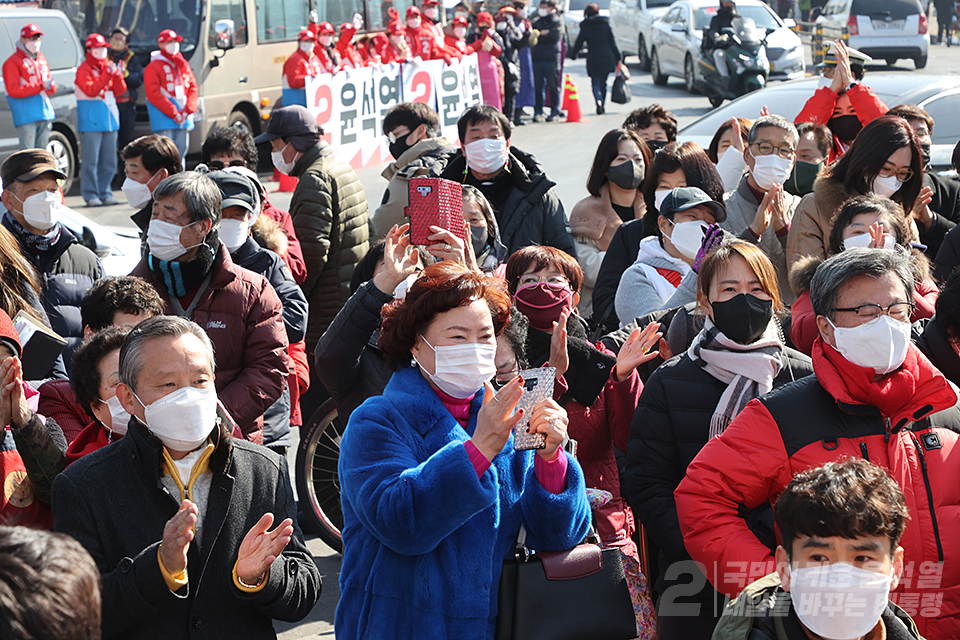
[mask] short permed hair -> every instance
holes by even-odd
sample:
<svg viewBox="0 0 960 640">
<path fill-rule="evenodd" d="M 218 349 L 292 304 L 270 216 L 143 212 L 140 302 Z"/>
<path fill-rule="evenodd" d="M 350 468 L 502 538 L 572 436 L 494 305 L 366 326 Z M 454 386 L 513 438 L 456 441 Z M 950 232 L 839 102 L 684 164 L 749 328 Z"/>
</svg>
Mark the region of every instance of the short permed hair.
<svg viewBox="0 0 960 640">
<path fill-rule="evenodd" d="M 579 293 L 583 283 L 583 272 L 577 260 L 562 250 L 549 246 L 529 245 L 514 252 L 508 259 L 504 278 L 511 294 L 515 293 L 519 284 L 520 277 L 529 270 L 539 271 L 545 268 L 551 267 L 555 269 L 566 277 L 574 293 Z"/>
<path fill-rule="evenodd" d="M 203 143 L 201 151 L 202 160 L 206 165 L 212 160 L 213 156 L 222 154 L 237 155 L 243 159 L 247 168 L 256 171 L 258 165 L 259 157 L 254 139 L 250 131 L 243 125 L 239 123 L 230 126 L 213 128 Z"/>
<path fill-rule="evenodd" d="M 437 315 L 479 300 L 484 300 L 489 307 L 496 336 L 500 334 L 509 321 L 510 311 L 510 299 L 501 280 L 486 276 L 480 272 L 468 270 L 459 264 L 449 261 L 441 261 L 424 269 L 410 286 L 404 299 L 397 299 L 381 308 L 381 334 L 378 345 L 387 363 L 395 370 L 410 363 L 411 351 L 419 335 L 423 334 Z"/>
<path fill-rule="evenodd" d="M 98 280 L 86 293 L 80 303 L 82 326 L 88 326 L 95 332 L 113 324 L 115 315 L 119 312 L 135 315 L 145 313 L 152 317 L 163 313 L 164 307 L 163 302 L 156 290 L 141 278 L 133 276 L 107 276 Z"/>
<path fill-rule="evenodd" d="M 99 370 L 100 364 L 108 354 L 120 349 L 131 329 L 123 326 L 109 326 L 94 334 L 86 340 L 74 351 L 72 359 L 70 381 L 78 402 L 88 415 L 95 418 L 92 408 L 100 401 L 105 401 L 100 395 L 100 387 L 102 382 Z"/>
<path fill-rule="evenodd" d="M 630 113 L 621 126 L 627 129 L 645 129 L 655 124 L 659 124 L 665 132 L 669 142 L 676 141 L 678 129 L 678 123 L 676 117 L 670 112 L 666 110 L 658 103 L 654 103 L 646 107 L 639 108 Z"/>
<path fill-rule="evenodd" d="M 426 104 L 418 102 L 404 102 L 396 105 L 388 110 L 384 117 L 382 124 L 382 131 L 385 136 L 398 127 L 405 126 L 412 132 L 421 125 L 425 125 L 428 139 L 438 136 L 440 126 L 439 117 L 436 111 Z"/>
<path fill-rule="evenodd" d="M 861 458 L 849 458 L 800 473 L 791 480 L 774 506 L 776 524 L 781 535 L 782 545 L 792 560 L 793 542 L 801 535 L 820 538 L 837 537 L 852 539 L 867 535 L 889 538 L 891 554 L 896 550 L 909 517 L 903 493 L 897 483 L 889 477 L 884 469 Z"/>
</svg>

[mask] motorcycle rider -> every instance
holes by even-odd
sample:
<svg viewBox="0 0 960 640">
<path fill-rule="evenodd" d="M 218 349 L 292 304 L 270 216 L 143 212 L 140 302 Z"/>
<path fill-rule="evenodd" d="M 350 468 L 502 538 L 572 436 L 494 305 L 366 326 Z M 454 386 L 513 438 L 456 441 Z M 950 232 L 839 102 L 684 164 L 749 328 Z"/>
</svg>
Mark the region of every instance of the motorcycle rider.
<svg viewBox="0 0 960 640">
<path fill-rule="evenodd" d="M 730 40 L 728 35 L 723 33 L 723 29 L 731 27 L 733 20 L 739 16 L 736 10 L 736 3 L 732 0 L 721 0 L 716 14 L 712 17 L 703 46 L 705 53 L 709 53 L 712 48 L 712 56 L 718 72 L 724 81 L 729 82 L 730 75 L 724 50 L 729 46 Z"/>
</svg>

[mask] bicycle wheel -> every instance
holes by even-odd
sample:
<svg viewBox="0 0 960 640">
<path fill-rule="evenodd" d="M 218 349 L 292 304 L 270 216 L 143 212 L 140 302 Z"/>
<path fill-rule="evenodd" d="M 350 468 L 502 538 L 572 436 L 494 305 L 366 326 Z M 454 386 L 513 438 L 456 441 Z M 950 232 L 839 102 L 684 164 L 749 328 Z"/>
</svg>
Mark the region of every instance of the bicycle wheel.
<svg viewBox="0 0 960 640">
<path fill-rule="evenodd" d="M 338 465 L 341 437 L 345 426 L 339 418 L 336 406 L 332 399 L 328 399 L 316 411 L 307 423 L 301 427 L 301 436 L 296 458 L 296 479 L 301 510 L 312 530 L 333 550 L 342 553 L 341 529 L 343 525 L 343 516 L 340 501 L 340 488 L 338 474 Z"/>
</svg>

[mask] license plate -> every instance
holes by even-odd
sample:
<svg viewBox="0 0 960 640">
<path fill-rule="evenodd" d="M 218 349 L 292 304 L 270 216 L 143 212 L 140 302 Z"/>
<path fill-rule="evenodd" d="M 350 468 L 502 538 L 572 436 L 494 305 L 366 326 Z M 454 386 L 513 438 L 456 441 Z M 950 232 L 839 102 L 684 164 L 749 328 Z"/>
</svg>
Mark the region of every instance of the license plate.
<svg viewBox="0 0 960 640">
<path fill-rule="evenodd" d="M 882 21 L 872 21 L 874 30 L 903 30 L 905 26 L 905 20 L 895 20 L 890 22 Z"/>
</svg>

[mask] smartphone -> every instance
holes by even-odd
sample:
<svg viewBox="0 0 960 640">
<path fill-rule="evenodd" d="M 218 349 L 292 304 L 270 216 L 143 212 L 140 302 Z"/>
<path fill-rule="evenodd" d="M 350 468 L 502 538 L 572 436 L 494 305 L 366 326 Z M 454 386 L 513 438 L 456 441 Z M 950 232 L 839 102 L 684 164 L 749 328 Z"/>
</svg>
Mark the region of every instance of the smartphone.
<svg viewBox="0 0 960 640">
<path fill-rule="evenodd" d="M 409 203 L 404 212 L 410 221 L 410 230 L 411 244 L 423 246 L 434 244 L 427 238 L 434 233 L 429 227 L 435 226 L 448 230 L 466 243 L 470 242 L 470 234 L 462 212 L 462 187 L 460 183 L 439 178 L 425 177 L 410 178 L 408 194 Z"/>
<path fill-rule="evenodd" d="M 534 407 L 540 402 L 553 397 L 556 368 L 552 367 L 543 367 L 518 372 L 523 381 L 523 387 L 524 391 L 517 405 L 516 410 L 525 409 L 525 416 L 514 426 L 514 450 L 522 450 L 540 449 L 545 448 L 545 434 L 536 433 L 532 434 L 528 433 L 529 419 Z"/>
</svg>

